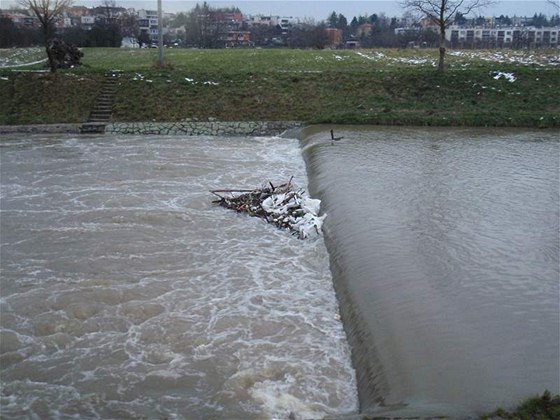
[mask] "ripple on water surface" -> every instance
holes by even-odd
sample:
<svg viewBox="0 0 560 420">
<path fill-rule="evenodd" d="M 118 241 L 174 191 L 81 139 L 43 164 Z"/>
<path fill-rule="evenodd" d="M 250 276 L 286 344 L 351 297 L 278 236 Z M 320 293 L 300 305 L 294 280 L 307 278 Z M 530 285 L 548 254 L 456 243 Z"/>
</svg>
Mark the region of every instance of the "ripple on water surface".
<svg viewBox="0 0 560 420">
<path fill-rule="evenodd" d="M 273 138 L 248 139 L 99 137 L 84 138 L 37 136 L 29 140 L 17 137 L 2 140 L 2 289 L 1 312 L 2 409 L 4 416 L 80 416 L 93 417 L 262 418 L 294 415 L 305 418 L 356 411 L 355 381 L 332 287 L 327 254 L 321 239 L 299 240 L 260 221 L 212 206 L 209 189 L 258 186 L 265 180 L 283 182 L 293 175 L 301 186 L 307 185 L 297 141 Z"/>
</svg>

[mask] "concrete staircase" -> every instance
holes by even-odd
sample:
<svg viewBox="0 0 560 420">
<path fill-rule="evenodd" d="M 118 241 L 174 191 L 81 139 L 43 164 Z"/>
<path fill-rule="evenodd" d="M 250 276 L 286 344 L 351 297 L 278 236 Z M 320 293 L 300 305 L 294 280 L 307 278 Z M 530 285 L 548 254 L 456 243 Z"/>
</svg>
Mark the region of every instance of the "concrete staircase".
<svg viewBox="0 0 560 420">
<path fill-rule="evenodd" d="M 117 88 L 117 76 L 113 73 L 106 73 L 104 83 L 101 93 L 96 99 L 90 112 L 90 115 L 87 122 L 82 125 L 80 129 L 81 133 L 105 133 L 105 126 L 111 121 L 112 109 Z"/>
</svg>

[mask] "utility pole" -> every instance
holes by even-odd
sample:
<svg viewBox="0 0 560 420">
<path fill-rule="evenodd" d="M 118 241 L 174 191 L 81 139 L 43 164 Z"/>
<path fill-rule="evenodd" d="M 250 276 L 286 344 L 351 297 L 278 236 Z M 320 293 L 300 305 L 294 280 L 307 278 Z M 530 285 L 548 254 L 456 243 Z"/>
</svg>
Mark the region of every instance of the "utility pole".
<svg viewBox="0 0 560 420">
<path fill-rule="evenodd" d="M 159 67 L 163 67 L 164 63 L 163 40 L 163 34 L 162 11 L 162 0 L 158 0 L 158 39 L 159 61 Z"/>
</svg>

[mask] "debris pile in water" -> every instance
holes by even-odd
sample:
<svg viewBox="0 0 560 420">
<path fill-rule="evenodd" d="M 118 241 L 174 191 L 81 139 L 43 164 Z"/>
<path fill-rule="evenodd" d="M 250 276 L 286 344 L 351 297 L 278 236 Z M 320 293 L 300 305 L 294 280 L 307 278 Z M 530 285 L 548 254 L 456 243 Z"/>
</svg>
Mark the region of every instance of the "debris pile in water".
<svg viewBox="0 0 560 420">
<path fill-rule="evenodd" d="M 325 215 L 319 216 L 320 200 L 306 197 L 303 189 L 296 189 L 292 184 L 292 178 L 286 183 L 276 186 L 270 182 L 261 188 L 251 189 L 238 189 L 214 190 L 210 192 L 220 198 L 212 202 L 239 212 L 247 213 L 252 216 L 261 218 L 278 227 L 290 230 L 302 240 L 315 233 L 320 234 L 321 229 Z"/>
</svg>

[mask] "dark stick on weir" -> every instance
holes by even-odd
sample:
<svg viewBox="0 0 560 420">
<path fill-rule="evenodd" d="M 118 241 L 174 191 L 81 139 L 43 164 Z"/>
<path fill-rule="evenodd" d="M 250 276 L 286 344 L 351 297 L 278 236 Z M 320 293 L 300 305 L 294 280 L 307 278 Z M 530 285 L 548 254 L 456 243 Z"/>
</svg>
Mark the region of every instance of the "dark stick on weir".
<svg viewBox="0 0 560 420">
<path fill-rule="evenodd" d="M 335 137 L 334 134 L 334 130 L 332 129 L 330 130 L 331 138 L 331 144 L 334 144 L 333 141 L 338 141 L 342 139 L 344 137 L 340 136 L 342 137 Z"/>
</svg>

